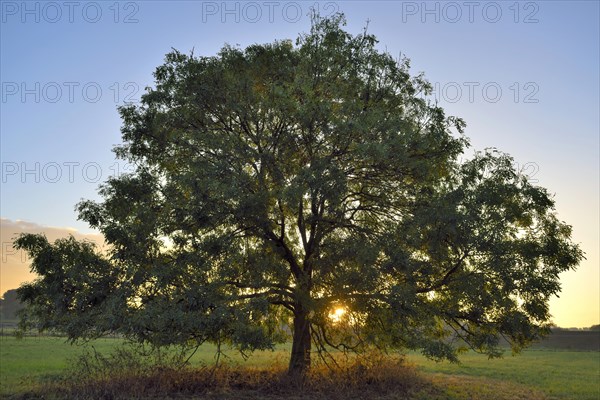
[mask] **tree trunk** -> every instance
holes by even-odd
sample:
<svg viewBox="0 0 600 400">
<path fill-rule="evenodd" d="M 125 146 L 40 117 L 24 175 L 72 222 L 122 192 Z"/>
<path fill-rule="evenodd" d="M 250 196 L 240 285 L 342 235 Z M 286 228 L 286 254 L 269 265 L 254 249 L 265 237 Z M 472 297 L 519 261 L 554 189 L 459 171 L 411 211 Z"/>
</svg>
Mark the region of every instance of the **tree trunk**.
<svg viewBox="0 0 600 400">
<path fill-rule="evenodd" d="M 291 356 L 288 370 L 288 374 L 295 378 L 303 379 L 310 367 L 311 359 L 311 338 L 309 317 L 307 312 L 300 307 L 300 310 L 294 313 L 293 330 L 293 342 Z"/>
</svg>

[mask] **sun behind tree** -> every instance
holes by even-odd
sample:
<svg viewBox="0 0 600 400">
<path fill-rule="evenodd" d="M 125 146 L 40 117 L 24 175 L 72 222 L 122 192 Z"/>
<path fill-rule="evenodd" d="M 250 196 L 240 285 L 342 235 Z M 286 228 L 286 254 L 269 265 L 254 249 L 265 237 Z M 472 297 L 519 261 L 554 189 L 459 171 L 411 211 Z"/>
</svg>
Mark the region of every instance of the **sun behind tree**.
<svg viewBox="0 0 600 400">
<path fill-rule="evenodd" d="M 109 256 L 98 254 L 91 244 L 67 238 L 51 244 L 41 235 L 21 235 L 15 245 L 30 252 L 39 280 L 18 289 L 29 308 L 23 324 L 65 331 L 71 339 L 97 337 L 113 331 L 158 346 L 176 344 L 193 347 L 205 342 L 228 343 L 243 351 L 265 349 L 290 339 L 286 325 L 291 327 L 292 348 L 288 372 L 303 378 L 310 367 L 313 344 L 320 350 L 339 348 L 365 351 L 373 347 L 384 349 L 419 349 L 430 358 L 455 360 L 458 351 L 467 346 L 492 356 L 499 355 L 499 337 L 506 337 L 516 351 L 548 331 L 548 298 L 560 291 L 559 274 L 576 266 L 583 254 L 570 240 L 571 228 L 557 219 L 550 194 L 515 171 L 511 157 L 493 150 L 478 153 L 471 161 L 458 161 L 467 145 L 463 122 L 424 100 L 432 88 L 422 76 L 410 77 L 408 60 L 397 60 L 377 50 L 375 37 L 365 32 L 354 37 L 343 30 L 344 17 L 314 18 L 311 31 L 296 40 L 238 48 L 226 46 L 215 57 L 197 57 L 173 51 L 155 71 L 156 85 L 141 98 L 141 104 L 121 106 L 123 143 L 114 151 L 137 168 L 133 173 L 111 178 L 99 189 L 103 202 L 83 201 L 78 205 L 79 217 L 101 231 L 111 248 Z M 340 304 L 352 311 L 352 334 L 336 335 L 343 311 L 330 311 Z"/>
<path fill-rule="evenodd" d="M 346 313 L 346 309 L 342 307 L 336 307 L 329 315 L 329 317 L 333 323 L 339 323 L 343 318 Z"/>
</svg>

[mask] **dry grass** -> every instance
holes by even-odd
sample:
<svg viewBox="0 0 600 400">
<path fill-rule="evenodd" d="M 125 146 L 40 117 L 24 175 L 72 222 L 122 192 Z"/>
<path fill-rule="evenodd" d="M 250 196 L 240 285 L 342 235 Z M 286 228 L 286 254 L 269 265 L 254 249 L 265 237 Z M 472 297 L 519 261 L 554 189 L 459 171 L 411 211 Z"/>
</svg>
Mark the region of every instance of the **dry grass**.
<svg viewBox="0 0 600 400">
<path fill-rule="evenodd" d="M 303 384 L 289 379 L 284 367 L 276 366 L 266 369 L 259 369 L 224 366 L 180 369 L 160 368 L 144 373 L 118 373 L 78 381 L 72 377 L 59 382 L 47 383 L 33 391 L 20 395 L 17 399 L 100 399 L 104 400 L 123 399 L 240 400 L 258 399 L 315 400 L 369 399 L 376 400 L 464 400 L 468 399 L 479 400 L 545 400 L 549 398 L 540 392 L 525 386 L 491 379 L 439 374 L 421 375 L 413 367 L 402 362 L 387 360 L 377 364 L 367 365 L 356 362 L 333 371 L 323 367 L 314 368 Z"/>
<path fill-rule="evenodd" d="M 93 370 L 79 364 L 80 371 L 55 382 L 47 382 L 38 388 L 20 396 L 20 399 L 32 398 L 107 399 L 147 399 L 151 398 L 172 399 L 332 399 L 412 399 L 414 394 L 431 389 L 429 383 L 417 373 L 416 369 L 399 360 L 378 360 L 370 362 L 351 361 L 334 370 L 319 365 L 312 369 L 309 376 L 302 382 L 292 380 L 283 365 L 276 365 L 266 369 L 244 368 L 227 366 L 177 369 L 172 367 L 155 367 L 149 368 L 130 362 L 126 368 L 115 368 L 112 372 L 104 370 Z M 109 363 L 104 363 L 105 367 L 110 367 Z"/>
</svg>

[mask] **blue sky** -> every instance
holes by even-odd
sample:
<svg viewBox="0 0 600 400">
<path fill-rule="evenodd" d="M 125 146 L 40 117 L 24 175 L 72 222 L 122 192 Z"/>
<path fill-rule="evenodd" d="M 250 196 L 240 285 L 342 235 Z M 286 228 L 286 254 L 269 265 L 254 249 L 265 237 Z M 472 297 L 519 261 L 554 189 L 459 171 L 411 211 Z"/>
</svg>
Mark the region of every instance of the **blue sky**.
<svg viewBox="0 0 600 400">
<path fill-rule="evenodd" d="M 22 2 L 1 0 L 0 76 L 2 85 L 0 112 L 2 183 L 0 213 L 6 225 L 19 220 L 45 227 L 67 227 L 91 234 L 87 226 L 76 220 L 74 205 L 82 198 L 97 198 L 96 187 L 110 175 L 125 172 L 130 166 L 115 160 L 110 148 L 120 142 L 120 122 L 115 108 L 126 101 L 138 99 L 145 86 L 152 85 L 152 73 L 172 48 L 201 55 L 213 55 L 226 43 L 243 46 L 296 37 L 310 28 L 309 7 L 316 6 L 324 16 L 336 11 L 345 12 L 350 33 L 359 33 L 369 20 L 369 31 L 378 37 L 380 49 L 410 57 L 413 73 L 424 72 L 436 89 L 436 97 L 449 114 L 465 118 L 473 151 L 494 146 L 513 155 L 517 163 L 555 195 L 559 217 L 574 226 L 574 239 L 581 244 L 588 257 L 577 272 L 563 274 L 564 294 L 551 303 L 556 322 L 564 326 L 588 326 L 599 322 L 599 131 L 599 87 L 600 9 L 597 1 L 478 2 L 346 1 L 342 2 L 262 1 L 251 2 L 193 1 Z M 15 268 L 3 266 L 1 292 L 11 287 Z"/>
</svg>

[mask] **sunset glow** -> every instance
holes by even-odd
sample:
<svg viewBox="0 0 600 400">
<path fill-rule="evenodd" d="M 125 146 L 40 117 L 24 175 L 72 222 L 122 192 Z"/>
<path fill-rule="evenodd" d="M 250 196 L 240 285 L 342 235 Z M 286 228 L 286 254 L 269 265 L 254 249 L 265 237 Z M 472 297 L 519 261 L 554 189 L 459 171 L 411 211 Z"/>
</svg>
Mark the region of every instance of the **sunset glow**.
<svg viewBox="0 0 600 400">
<path fill-rule="evenodd" d="M 346 309 L 342 307 L 338 307 L 333 310 L 334 311 L 329 314 L 329 317 L 333 323 L 339 323 L 343 318 L 343 316 L 347 313 Z"/>
</svg>

